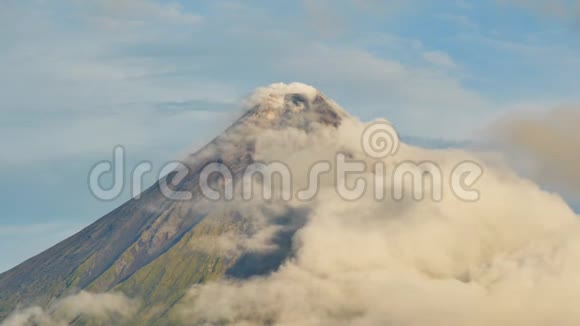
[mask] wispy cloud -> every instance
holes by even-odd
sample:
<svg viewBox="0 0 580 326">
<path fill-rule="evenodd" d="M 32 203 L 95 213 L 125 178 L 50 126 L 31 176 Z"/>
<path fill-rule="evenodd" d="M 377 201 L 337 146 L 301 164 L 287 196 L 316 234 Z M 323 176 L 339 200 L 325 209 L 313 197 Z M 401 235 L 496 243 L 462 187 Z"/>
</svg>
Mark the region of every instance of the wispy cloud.
<svg viewBox="0 0 580 326">
<path fill-rule="evenodd" d="M 149 109 L 145 108 L 129 110 L 125 109 L 120 112 L 104 112 L 94 113 L 88 112 L 80 116 L 72 116 L 44 125 L 36 125 L 28 127 L 5 126 L 0 133 L 0 144 L 2 148 L 0 156 L 3 167 L 24 167 L 39 161 L 63 161 L 77 157 L 90 158 L 96 160 L 100 157 L 109 157 L 114 147 L 120 144 L 133 153 L 162 148 L 166 144 L 178 139 L 180 143 L 188 144 L 196 139 L 208 139 L 217 131 L 213 128 L 220 130 L 227 121 L 227 112 L 221 111 L 215 111 L 210 108 L 203 110 L 183 110 L 174 111 L 152 109 L 150 104 Z M 149 156 L 154 158 L 158 154 Z"/>
<path fill-rule="evenodd" d="M 576 140 L 580 139 L 580 107 L 561 107 L 545 113 L 518 112 L 497 122 L 493 130 L 495 134 L 495 139 L 504 147 L 507 157 L 528 176 L 532 178 L 545 187 L 576 196 L 580 195 L 580 143 Z"/>
<path fill-rule="evenodd" d="M 469 30 L 475 30 L 479 29 L 479 24 L 477 23 L 471 18 L 465 15 L 459 14 L 446 13 L 442 14 L 438 14 L 436 17 L 444 21 L 446 21 L 455 24 L 460 27 L 465 28 Z"/>
<path fill-rule="evenodd" d="M 497 0 L 500 4 L 512 6 L 530 11 L 535 14 L 545 18 L 553 18 L 575 23 L 580 23 L 580 1 L 574 0 L 554 0 L 550 1 L 536 0 Z"/>
<path fill-rule="evenodd" d="M 163 22 L 172 24 L 193 25 L 198 25 L 202 20 L 202 16 L 185 11 L 182 5 L 178 3 L 164 3 L 153 0 L 91 0 L 84 3 L 83 6 L 90 5 L 95 9 L 95 15 L 97 22 L 101 23 L 105 27 L 118 27 L 127 24 L 138 24 L 146 23 L 150 20 L 157 20 Z"/>
<path fill-rule="evenodd" d="M 428 51 L 423 53 L 423 58 L 427 61 L 433 64 L 441 66 L 447 68 L 455 68 L 458 66 L 457 65 L 449 55 L 443 52 L 439 51 Z"/>
<path fill-rule="evenodd" d="M 66 325 L 75 322 L 76 320 L 95 321 L 109 323 L 134 317 L 139 307 L 139 303 L 129 299 L 122 294 L 112 293 L 95 294 L 83 291 L 75 295 L 72 295 L 57 301 L 47 308 L 37 306 L 15 311 L 1 324 L 5 326 L 14 326 L 37 325 L 53 326 Z"/>
</svg>

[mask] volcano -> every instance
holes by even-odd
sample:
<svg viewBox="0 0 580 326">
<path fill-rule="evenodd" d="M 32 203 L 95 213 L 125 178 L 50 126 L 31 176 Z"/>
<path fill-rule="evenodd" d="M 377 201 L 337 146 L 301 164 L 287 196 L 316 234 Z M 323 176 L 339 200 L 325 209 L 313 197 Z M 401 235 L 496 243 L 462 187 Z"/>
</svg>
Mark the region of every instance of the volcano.
<svg viewBox="0 0 580 326">
<path fill-rule="evenodd" d="M 493 155 L 462 150 L 421 148 L 398 142 L 388 121 L 360 122 L 318 91 L 303 84 L 276 84 L 258 90 L 246 100 L 241 118 L 198 152 L 186 156 L 180 166 L 136 198 L 131 200 L 77 234 L 0 276 L 0 316 L 5 326 L 46 325 L 392 325 L 401 326 L 444 325 L 448 326 L 515 325 L 579 325 L 580 319 L 575 299 L 580 297 L 577 274 L 580 267 L 580 218 L 559 195 L 547 192 L 532 181 L 524 179 Z M 314 197 L 286 197 L 274 187 L 272 197 L 241 197 L 248 172 L 259 166 L 273 170 L 276 162 L 289 169 L 293 195 L 315 183 Z M 348 159 L 350 177 L 339 176 L 339 158 Z M 341 189 L 363 186 L 360 197 L 345 197 Z M 265 174 L 251 181 L 252 188 L 268 185 Z M 309 172 L 328 165 L 328 173 L 313 175 Z M 216 166 L 230 173 L 206 173 Z M 170 195 L 180 190 L 190 196 L 174 198 Z M 220 196 L 208 196 L 207 186 Z M 227 199 L 230 188 L 235 196 Z"/>
<path fill-rule="evenodd" d="M 0 276 L 0 320 L 5 319 L 16 307 L 46 306 L 58 299 L 82 290 L 98 293 L 119 291 L 129 297 L 142 298 L 141 311 L 135 324 L 169 324 L 168 314 L 189 287 L 223 277 L 244 279 L 273 272 L 290 254 L 292 234 L 300 227 L 306 212 L 294 209 L 282 210 L 274 220 L 277 227 L 271 238 L 272 250 L 258 253 L 231 250 L 226 254 L 219 250 L 202 250 L 202 247 L 214 247 L 225 234 L 241 234 L 250 239 L 258 230 L 247 214 L 255 214 L 231 205 L 225 205 L 205 199 L 199 185 L 200 172 L 208 165 L 214 163 L 224 164 L 231 170 L 236 181 L 247 166 L 255 161 L 255 144 L 263 133 L 291 129 L 307 134 L 316 128 L 337 129 L 348 116 L 344 111 L 318 91 L 303 84 L 278 84 L 258 90 L 246 103 L 247 109 L 240 119 L 210 143 L 184 160 L 189 172 L 186 177 L 174 182 L 175 172 L 166 176 L 164 182 L 171 184 L 174 190 L 187 191 L 193 195 L 188 201 L 173 201 L 162 194 L 159 182 L 148 189 L 137 199 L 132 199 L 76 234 Z M 215 180 L 214 186 L 219 186 L 219 180 Z"/>
</svg>

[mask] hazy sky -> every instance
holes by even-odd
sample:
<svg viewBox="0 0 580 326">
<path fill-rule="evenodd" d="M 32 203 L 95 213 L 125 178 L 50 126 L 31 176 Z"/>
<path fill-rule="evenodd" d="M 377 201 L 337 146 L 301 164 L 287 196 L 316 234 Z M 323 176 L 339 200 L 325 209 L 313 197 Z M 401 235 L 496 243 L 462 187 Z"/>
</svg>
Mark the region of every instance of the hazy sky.
<svg viewBox="0 0 580 326">
<path fill-rule="evenodd" d="M 238 101 L 257 87 L 280 81 L 299 81 L 315 86 L 362 120 L 383 116 L 393 122 L 403 135 L 460 140 L 477 138 L 492 121 L 512 112 L 544 112 L 561 105 L 573 106 L 580 103 L 580 24 L 580 5 L 578 1 L 505 0 L 501 1 L 374 1 L 368 0 L 272 2 L 268 1 L 40 0 L 1 0 L 0 5 L 0 203 L 0 271 L 10 267 L 90 223 L 126 199 L 127 195 L 113 202 L 101 202 L 91 196 L 86 182 L 89 169 L 99 161 L 109 159 L 114 145 L 125 145 L 130 161 L 151 160 L 158 171 L 162 161 L 176 157 L 186 149 L 204 144 L 234 118 Z"/>
</svg>

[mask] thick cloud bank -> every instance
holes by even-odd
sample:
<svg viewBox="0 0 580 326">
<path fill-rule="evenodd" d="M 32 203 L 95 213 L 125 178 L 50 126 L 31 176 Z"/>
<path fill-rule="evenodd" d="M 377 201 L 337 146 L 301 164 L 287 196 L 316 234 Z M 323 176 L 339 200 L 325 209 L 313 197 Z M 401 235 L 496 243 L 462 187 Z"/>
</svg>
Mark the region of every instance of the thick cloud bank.
<svg viewBox="0 0 580 326">
<path fill-rule="evenodd" d="M 370 191 L 358 200 L 346 201 L 336 193 L 336 178 L 323 175 L 317 198 L 309 202 L 292 201 L 290 205 L 308 208 L 306 222 L 293 237 L 292 256 L 273 274 L 242 280 L 231 279 L 193 287 L 174 313 L 186 324 L 285 325 L 380 325 L 409 326 L 432 325 L 452 326 L 481 325 L 580 325 L 580 311 L 576 306 L 580 298 L 580 225 L 575 214 L 558 195 L 545 192 L 532 182 L 519 177 L 500 162 L 457 150 L 434 151 L 402 145 L 397 153 L 383 160 L 387 167 L 385 179 L 389 180 L 394 167 L 402 162 L 433 162 L 442 172 L 443 199 L 437 202 L 427 197 L 418 201 L 409 196 L 397 202 L 388 195 L 384 200 L 376 201 Z M 308 179 L 307 170 L 315 162 L 332 161 L 337 151 L 348 153 L 351 158 L 373 163 L 361 150 L 360 137 L 367 124 L 348 118 L 335 130 L 323 126 L 309 133 L 293 128 L 262 133 L 256 146 L 256 158 L 265 161 L 282 161 L 292 168 L 294 182 L 300 186 Z M 465 201 L 455 196 L 447 179 L 456 165 L 467 160 L 477 160 L 485 171 L 474 187 L 479 193 L 479 200 Z M 362 176 L 369 184 L 379 177 L 369 168 Z M 389 195 L 397 185 L 387 181 L 382 188 Z M 273 93 L 280 93 L 279 84 Z"/>
</svg>

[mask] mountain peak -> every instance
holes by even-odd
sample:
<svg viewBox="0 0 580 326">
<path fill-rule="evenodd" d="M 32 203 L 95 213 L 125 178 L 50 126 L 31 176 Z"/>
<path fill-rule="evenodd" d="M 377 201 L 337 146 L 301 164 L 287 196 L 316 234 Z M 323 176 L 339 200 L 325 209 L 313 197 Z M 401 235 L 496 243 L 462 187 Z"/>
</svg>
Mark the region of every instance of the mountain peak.
<svg viewBox="0 0 580 326">
<path fill-rule="evenodd" d="M 333 101 L 328 99 L 319 91 L 314 87 L 301 83 L 289 83 L 291 84 L 279 83 L 272 84 L 266 87 L 259 88 L 245 101 L 244 106 L 247 111 L 242 120 L 249 121 L 260 126 L 277 128 L 286 127 L 294 127 L 302 129 L 308 129 L 314 123 L 338 127 L 343 119 L 349 115 Z"/>
<path fill-rule="evenodd" d="M 227 237 L 231 234 L 249 238 L 256 236 L 256 227 L 253 221 L 254 211 L 241 206 L 230 206 L 219 203 L 215 205 L 204 196 L 199 181 L 205 167 L 213 163 L 225 164 L 236 178 L 240 178 L 249 165 L 254 163 L 262 131 L 295 128 L 308 133 L 325 128 L 336 128 L 350 116 L 335 103 L 314 88 L 303 84 L 275 84 L 259 89 L 245 101 L 247 112 L 235 123 L 206 146 L 187 157 L 189 171 L 186 177 L 174 182 L 175 173 L 170 173 L 164 181 L 174 190 L 185 191 L 193 195 L 188 201 L 174 200 L 166 196 L 159 183 L 150 187 L 137 198 L 132 199 L 73 236 L 5 273 L 0 275 L 0 321 L 20 305 L 48 306 L 57 298 L 61 298 L 78 289 L 99 293 L 115 290 L 132 297 L 146 297 L 148 305 L 138 324 L 154 324 L 165 317 L 184 294 L 187 287 L 221 277 L 244 278 L 268 273 L 276 269 L 290 254 L 291 239 L 305 213 L 299 210 L 281 211 L 274 218 L 281 231 L 274 237 L 280 244 L 278 249 L 262 254 L 247 253 L 233 250 L 233 253 L 207 250 L 199 246 L 208 241 L 217 243 L 220 237 Z M 215 175 L 208 182 L 217 189 L 223 184 Z"/>
</svg>

